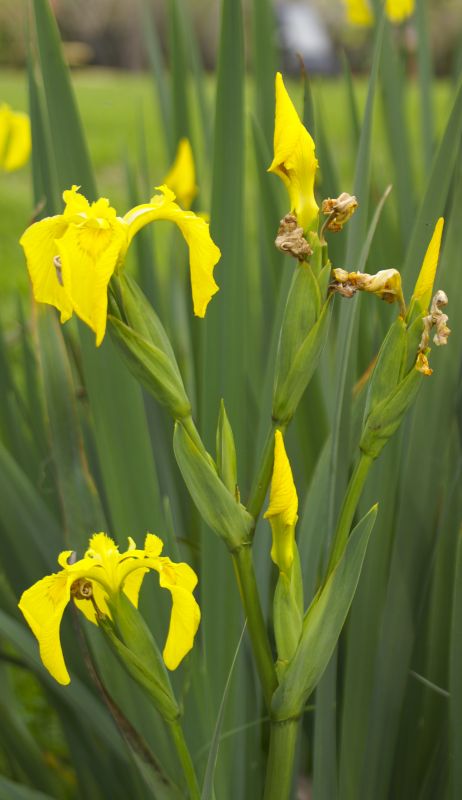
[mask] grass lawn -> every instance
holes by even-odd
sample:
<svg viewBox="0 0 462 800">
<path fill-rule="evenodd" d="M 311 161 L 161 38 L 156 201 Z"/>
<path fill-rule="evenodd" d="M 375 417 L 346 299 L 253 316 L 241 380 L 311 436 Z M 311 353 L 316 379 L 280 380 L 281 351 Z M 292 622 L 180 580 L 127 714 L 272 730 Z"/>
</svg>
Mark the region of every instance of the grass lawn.
<svg viewBox="0 0 462 800">
<path fill-rule="evenodd" d="M 153 186 L 160 182 L 168 167 L 163 138 L 159 126 L 155 93 L 149 75 L 87 69 L 72 75 L 101 195 L 108 196 L 121 214 L 128 208 L 125 171 L 127 158 L 136 164 L 140 147 L 142 125 L 145 125 L 147 147 L 150 165 L 150 181 Z M 27 296 L 28 280 L 18 239 L 31 217 L 32 199 L 29 167 L 17 172 L 0 176 L 0 317 L 9 324 L 15 319 L 17 292 Z M 350 120 L 345 89 L 341 80 L 327 80 L 314 84 L 315 103 L 322 111 L 325 126 L 345 189 L 350 191 L 354 164 Z M 27 91 L 26 76 L 20 72 L 0 71 L 0 102 L 8 102 L 13 108 L 27 110 Z M 411 86 L 407 107 L 414 138 L 415 170 L 425 178 L 420 157 L 418 92 L 416 86 Z M 379 113 L 377 117 L 374 160 L 374 167 L 384 187 L 390 180 L 390 160 L 384 144 Z M 452 90 L 450 83 L 438 83 L 435 92 L 436 119 L 439 130 L 444 126 L 449 108 Z M 366 79 L 356 82 L 358 102 L 362 107 L 366 90 Z M 248 92 L 248 107 L 251 112 L 251 92 Z M 299 88 L 294 85 L 290 90 L 296 95 Z M 210 95 L 214 89 L 210 80 Z"/>
</svg>

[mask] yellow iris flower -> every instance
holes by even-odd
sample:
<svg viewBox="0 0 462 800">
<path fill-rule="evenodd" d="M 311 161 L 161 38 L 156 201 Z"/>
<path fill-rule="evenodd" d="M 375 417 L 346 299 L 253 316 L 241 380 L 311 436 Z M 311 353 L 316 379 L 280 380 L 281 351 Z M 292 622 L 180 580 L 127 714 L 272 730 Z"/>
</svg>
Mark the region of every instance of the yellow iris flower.
<svg viewBox="0 0 462 800">
<path fill-rule="evenodd" d="M 273 540 L 271 554 L 271 558 L 281 572 L 288 574 L 293 562 L 294 554 L 295 527 L 298 517 L 298 498 L 291 468 L 285 448 L 282 434 L 278 429 L 275 433 L 274 462 L 270 494 L 270 504 L 263 517 L 269 519 L 272 529 Z"/>
<path fill-rule="evenodd" d="M 315 199 L 314 192 L 315 175 L 318 164 L 315 154 L 315 147 L 313 139 L 302 123 L 285 87 L 281 73 L 277 72 L 276 77 L 276 100 L 274 142 L 274 157 L 268 171 L 276 174 L 282 179 L 289 193 L 291 209 L 296 215 L 298 224 L 306 232 L 316 226 L 319 209 Z"/>
<path fill-rule="evenodd" d="M 30 155 L 31 147 L 31 137 L 29 117 L 25 113 L 19 112 L 15 112 L 6 104 L 0 104 L 0 169 L 7 171 L 13 171 L 23 166 L 27 161 Z"/>
<path fill-rule="evenodd" d="M 25 253 L 35 299 L 54 306 L 60 311 L 62 324 L 75 313 L 95 332 L 97 346 L 102 342 L 105 333 L 107 314 L 107 286 L 114 271 L 122 266 L 128 247 L 134 235 L 145 225 L 154 220 L 169 220 L 178 225 L 189 247 L 191 280 L 194 314 L 203 318 L 210 298 L 219 290 L 213 276 L 213 269 L 222 254 L 211 238 L 208 224 L 192 212 L 183 210 L 175 201 L 175 194 L 165 186 L 157 187 L 160 193 L 153 196 L 149 203 L 137 206 L 129 211 L 123 218 L 118 216 L 105 197 L 91 204 L 78 191 L 79 187 L 74 186 L 62 194 L 65 204 L 64 213 L 33 223 L 19 239 Z"/>
<path fill-rule="evenodd" d="M 115 542 L 104 533 L 96 533 L 91 537 L 88 549 L 81 560 L 73 562 L 74 552 L 65 550 L 58 556 L 58 563 L 63 568 L 60 572 L 44 577 L 23 593 L 19 603 L 19 607 L 37 639 L 43 664 L 58 683 L 68 685 L 70 679 L 65 663 L 60 641 L 60 624 L 65 609 L 71 599 L 91 622 L 97 623 L 96 606 L 101 613 L 111 616 L 108 604 L 122 590 L 136 608 L 143 578 L 150 569 L 158 572 L 160 586 L 170 591 L 172 598 L 172 610 L 169 629 L 163 653 L 164 661 L 169 670 L 174 670 L 193 646 L 194 637 L 200 621 L 200 609 L 192 593 L 197 583 L 197 576 L 186 563 L 174 563 L 167 557 L 160 556 L 164 545 L 160 538 L 147 533 L 144 550 L 139 550 L 131 538 L 127 551 L 120 553 Z"/>
<path fill-rule="evenodd" d="M 167 185 L 175 194 L 181 206 L 186 209 L 190 208 L 197 193 L 196 177 L 194 159 L 190 141 L 186 138 L 182 138 L 179 142 L 175 159 L 168 173 L 163 180 L 163 184 Z"/>
<path fill-rule="evenodd" d="M 345 0 L 347 17 L 348 20 L 351 24 L 361 26 L 369 26 L 373 24 L 374 16 L 370 4 L 367 0 Z M 415 6 L 415 0 L 386 0 L 385 5 L 385 9 L 387 16 L 391 22 L 398 24 L 402 22 L 413 14 Z"/>
</svg>

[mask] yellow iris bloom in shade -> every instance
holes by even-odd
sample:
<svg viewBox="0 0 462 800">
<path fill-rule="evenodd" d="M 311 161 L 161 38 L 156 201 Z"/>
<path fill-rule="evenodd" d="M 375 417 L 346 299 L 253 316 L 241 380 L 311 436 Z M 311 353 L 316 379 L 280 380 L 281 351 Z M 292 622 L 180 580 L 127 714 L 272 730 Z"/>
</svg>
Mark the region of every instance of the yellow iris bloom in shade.
<svg viewBox="0 0 462 800">
<path fill-rule="evenodd" d="M 208 302 L 219 289 L 213 278 L 213 270 L 222 253 L 210 237 L 208 224 L 192 212 L 183 210 L 175 202 L 175 194 L 165 186 L 158 187 L 161 194 L 154 195 L 149 203 L 135 207 L 123 217 L 118 216 L 105 197 L 90 204 L 78 190 L 78 186 L 63 193 L 65 207 L 62 214 L 46 218 L 30 226 L 19 239 L 25 253 L 35 299 L 54 306 L 60 311 L 62 324 L 75 313 L 95 332 L 97 347 L 102 341 L 106 330 L 107 308 L 107 286 L 114 271 L 122 266 L 129 245 L 134 235 L 145 225 L 156 219 L 170 220 L 179 227 L 189 247 L 192 291 L 195 315 L 204 317 Z"/>
<path fill-rule="evenodd" d="M 31 142 L 30 121 L 27 114 L 20 112 L 15 112 L 6 104 L 0 104 L 0 169 L 7 171 L 13 171 L 23 166 L 29 158 L 31 150 Z"/>
<path fill-rule="evenodd" d="M 271 555 L 272 560 L 279 568 L 281 572 L 288 573 L 292 565 L 294 557 L 294 549 L 295 527 L 298 517 L 298 498 L 290 464 L 286 453 L 282 433 L 277 429 L 275 434 L 274 461 L 269 506 L 263 517 L 269 519 L 272 528 L 273 540 Z"/>
<path fill-rule="evenodd" d="M 274 134 L 274 157 L 268 171 L 276 174 L 282 179 L 289 193 L 291 209 L 296 215 L 298 224 L 306 232 L 314 227 L 318 217 L 319 209 L 315 199 L 314 192 L 315 175 L 318 164 L 315 154 L 315 147 L 313 139 L 302 123 L 285 87 L 281 73 L 277 72 L 275 85 L 276 93 L 275 127 Z"/>
<path fill-rule="evenodd" d="M 189 209 L 197 193 L 195 165 L 191 144 L 187 138 L 182 138 L 179 142 L 175 159 L 168 173 L 162 183 L 170 188 L 175 194 L 181 206 L 186 209 Z"/>
<path fill-rule="evenodd" d="M 169 670 L 175 669 L 193 646 L 194 637 L 200 621 L 200 609 L 192 593 L 197 583 L 197 576 L 186 563 L 174 563 L 167 557 L 160 556 L 164 545 L 160 538 L 147 533 L 144 550 L 139 550 L 130 537 L 128 549 L 120 554 L 116 543 L 104 533 L 95 533 L 90 540 L 88 549 L 81 560 L 73 561 L 75 554 L 71 551 L 63 551 L 57 559 L 62 568 L 60 572 L 44 577 L 23 593 L 19 603 L 19 607 L 38 641 L 42 662 L 57 682 L 66 686 L 70 681 L 60 643 L 60 624 L 65 609 L 71 599 L 91 622 L 98 623 L 95 605 L 100 612 L 110 617 L 110 602 L 122 591 L 136 608 L 143 578 L 150 569 L 158 572 L 160 586 L 170 591 L 172 598 L 172 610 L 169 629 L 163 653 L 164 661 Z"/>
</svg>

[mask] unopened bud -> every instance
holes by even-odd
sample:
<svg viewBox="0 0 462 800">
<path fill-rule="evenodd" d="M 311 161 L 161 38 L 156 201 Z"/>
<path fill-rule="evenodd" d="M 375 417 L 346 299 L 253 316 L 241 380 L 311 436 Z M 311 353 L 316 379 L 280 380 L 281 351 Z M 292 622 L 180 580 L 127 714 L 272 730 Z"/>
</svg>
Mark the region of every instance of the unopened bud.
<svg viewBox="0 0 462 800">
<path fill-rule="evenodd" d="M 358 206 L 358 202 L 356 197 L 351 195 L 346 192 L 342 192 L 337 198 L 328 198 L 322 201 L 322 213 L 329 217 L 324 224 L 323 231 L 327 229 L 333 232 L 341 231 L 344 225 L 354 213 Z"/>
<path fill-rule="evenodd" d="M 295 214 L 291 213 L 285 216 L 280 222 L 277 236 L 275 240 L 275 246 L 283 252 L 291 255 L 301 261 L 306 261 L 312 254 L 312 249 L 303 234 L 303 228 L 299 226 Z"/>
</svg>

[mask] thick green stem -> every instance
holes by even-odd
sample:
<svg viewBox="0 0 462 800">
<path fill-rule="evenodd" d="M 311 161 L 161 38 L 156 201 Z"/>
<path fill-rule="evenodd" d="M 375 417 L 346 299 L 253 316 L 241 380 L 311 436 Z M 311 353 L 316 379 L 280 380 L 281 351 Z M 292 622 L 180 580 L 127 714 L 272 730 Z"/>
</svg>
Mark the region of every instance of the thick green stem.
<svg viewBox="0 0 462 800">
<path fill-rule="evenodd" d="M 264 800 L 289 800 L 293 779 L 294 761 L 299 722 L 298 718 L 280 722 L 272 722 L 271 727 L 269 752 L 264 793 Z"/>
<path fill-rule="evenodd" d="M 190 800 L 200 800 L 200 791 L 192 759 L 186 742 L 184 736 L 181 724 L 179 720 L 175 720 L 168 723 L 172 738 L 174 742 L 178 757 L 180 761 L 188 790 Z"/>
<path fill-rule="evenodd" d="M 273 465 L 274 449 L 274 441 L 275 431 L 279 429 L 283 434 L 287 425 L 273 421 L 272 425 L 268 433 L 260 460 L 259 466 L 256 477 L 252 485 L 249 499 L 247 505 L 247 509 L 252 516 L 256 521 L 260 513 L 264 501 L 271 477 Z"/>
<path fill-rule="evenodd" d="M 254 571 L 251 548 L 247 546 L 240 548 L 232 553 L 234 566 L 245 613 L 257 669 L 259 675 L 266 704 L 269 710 L 272 696 L 277 686 L 277 679 L 265 623 L 261 607 L 259 595 Z"/>
<path fill-rule="evenodd" d="M 326 575 L 330 574 L 337 564 L 341 557 L 349 535 L 354 516 L 361 496 L 365 481 L 373 462 L 371 457 L 362 452 L 359 460 L 350 479 L 343 501 L 334 537 L 332 545 L 329 563 Z"/>
</svg>

